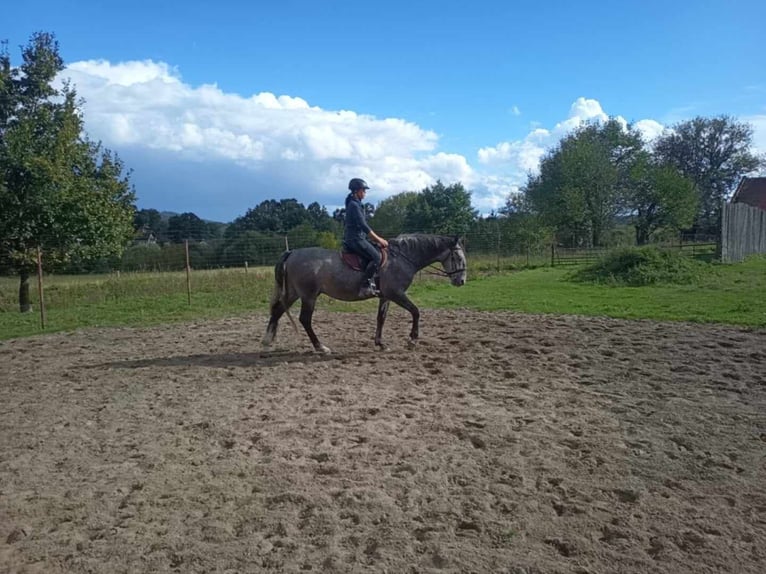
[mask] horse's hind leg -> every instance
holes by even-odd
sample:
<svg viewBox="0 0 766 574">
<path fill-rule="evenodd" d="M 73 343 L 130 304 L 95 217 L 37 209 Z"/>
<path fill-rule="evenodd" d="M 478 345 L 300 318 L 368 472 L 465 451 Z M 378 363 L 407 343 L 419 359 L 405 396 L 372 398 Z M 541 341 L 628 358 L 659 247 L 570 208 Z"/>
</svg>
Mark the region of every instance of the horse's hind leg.
<svg viewBox="0 0 766 574">
<path fill-rule="evenodd" d="M 312 327 L 312 318 L 314 310 L 316 298 L 301 298 L 301 310 L 299 319 L 311 341 L 316 351 L 330 354 L 331 350 L 320 342 Z"/>
</svg>

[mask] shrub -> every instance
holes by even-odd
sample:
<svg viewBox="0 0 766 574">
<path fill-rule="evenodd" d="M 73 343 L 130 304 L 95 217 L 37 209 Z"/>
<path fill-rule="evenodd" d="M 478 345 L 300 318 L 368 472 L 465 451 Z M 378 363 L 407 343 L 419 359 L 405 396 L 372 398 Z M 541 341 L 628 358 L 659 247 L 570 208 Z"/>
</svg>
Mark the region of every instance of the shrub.
<svg viewBox="0 0 766 574">
<path fill-rule="evenodd" d="M 710 265 L 672 251 L 661 250 L 653 246 L 646 247 L 620 249 L 609 253 L 596 262 L 573 273 L 571 279 L 578 281 L 634 286 L 642 286 L 656 284 L 688 284 L 696 282 Z"/>
</svg>

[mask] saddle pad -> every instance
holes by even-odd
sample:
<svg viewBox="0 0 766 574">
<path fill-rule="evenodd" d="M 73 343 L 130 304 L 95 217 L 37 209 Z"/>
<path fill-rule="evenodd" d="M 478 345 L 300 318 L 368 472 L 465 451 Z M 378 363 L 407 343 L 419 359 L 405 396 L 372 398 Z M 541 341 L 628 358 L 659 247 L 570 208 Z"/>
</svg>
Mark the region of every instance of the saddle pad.
<svg viewBox="0 0 766 574">
<path fill-rule="evenodd" d="M 357 271 L 363 271 L 360 260 L 359 256 L 357 254 L 345 252 L 341 252 L 341 256 L 343 260 L 348 266 Z"/>
<path fill-rule="evenodd" d="M 360 258 L 357 254 L 348 252 L 341 252 L 341 258 L 348 266 L 357 271 L 364 271 L 364 267 L 362 266 Z M 388 254 L 387 249 L 381 249 L 381 253 L 382 257 L 380 267 L 382 268 L 385 263 L 386 263 Z"/>
</svg>

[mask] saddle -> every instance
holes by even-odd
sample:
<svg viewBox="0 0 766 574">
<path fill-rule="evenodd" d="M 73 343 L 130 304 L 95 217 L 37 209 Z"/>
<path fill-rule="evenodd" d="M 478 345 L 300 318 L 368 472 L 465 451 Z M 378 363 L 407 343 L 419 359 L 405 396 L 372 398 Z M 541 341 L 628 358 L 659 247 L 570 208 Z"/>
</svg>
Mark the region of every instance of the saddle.
<svg viewBox="0 0 766 574">
<path fill-rule="evenodd" d="M 366 263 L 359 255 L 350 252 L 342 251 L 341 256 L 342 260 L 352 269 L 356 271 L 365 271 Z M 380 249 L 382 257 L 378 269 L 381 269 L 386 263 L 388 255 L 388 249 Z"/>
</svg>

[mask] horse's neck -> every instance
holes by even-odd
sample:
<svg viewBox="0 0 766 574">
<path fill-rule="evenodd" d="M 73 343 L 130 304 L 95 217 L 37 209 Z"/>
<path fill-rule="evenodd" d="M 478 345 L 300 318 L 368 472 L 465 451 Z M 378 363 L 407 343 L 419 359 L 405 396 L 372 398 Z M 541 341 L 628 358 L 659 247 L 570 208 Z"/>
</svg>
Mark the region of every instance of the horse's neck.
<svg viewBox="0 0 766 574">
<path fill-rule="evenodd" d="M 401 249 L 407 259 L 419 270 L 438 261 L 441 255 L 446 251 L 446 247 L 439 246 L 435 244 L 433 248 L 425 249 L 409 248 Z"/>
</svg>

